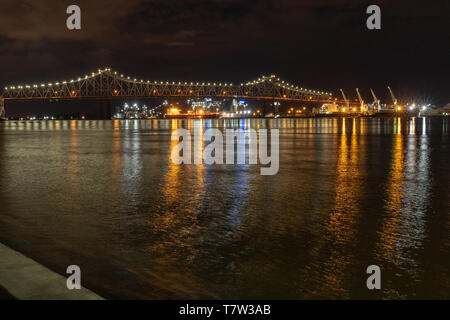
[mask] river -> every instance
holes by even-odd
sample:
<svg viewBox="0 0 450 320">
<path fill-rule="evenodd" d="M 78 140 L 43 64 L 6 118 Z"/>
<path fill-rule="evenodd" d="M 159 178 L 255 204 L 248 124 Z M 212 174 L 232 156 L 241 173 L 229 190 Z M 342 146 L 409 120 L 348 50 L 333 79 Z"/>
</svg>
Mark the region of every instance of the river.
<svg viewBox="0 0 450 320">
<path fill-rule="evenodd" d="M 0 121 L 0 241 L 64 275 L 68 265 L 80 265 L 82 272 L 82 285 L 108 298 L 131 299 L 228 299 L 232 298 L 309 299 L 450 298 L 450 157 L 449 118 L 378 118 L 256 119 L 69 121 Z M 278 128 L 280 154 L 278 174 L 266 176 L 260 174 L 259 165 L 176 165 L 170 160 L 171 132 L 178 128 Z M 368 290 L 366 268 L 370 265 L 379 265 L 382 273 L 382 290 Z"/>
</svg>

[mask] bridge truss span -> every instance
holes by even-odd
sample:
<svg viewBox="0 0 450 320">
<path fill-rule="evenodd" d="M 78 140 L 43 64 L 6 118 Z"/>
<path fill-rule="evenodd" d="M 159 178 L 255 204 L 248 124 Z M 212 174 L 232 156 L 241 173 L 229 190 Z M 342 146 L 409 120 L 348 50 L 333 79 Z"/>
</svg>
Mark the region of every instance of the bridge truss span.
<svg viewBox="0 0 450 320">
<path fill-rule="evenodd" d="M 240 98 L 297 101 L 331 101 L 331 93 L 315 90 L 300 88 L 281 80 L 274 75 L 262 77 L 253 81 L 236 85 L 231 83 L 193 82 L 147 81 L 128 77 L 106 68 L 82 77 L 75 79 L 57 82 L 14 86 L 5 87 L 1 95 L 6 100 L 34 100 L 58 98 L 63 99 L 80 99 L 84 98 L 99 99 L 104 99 L 134 97 L 185 97 Z"/>
</svg>

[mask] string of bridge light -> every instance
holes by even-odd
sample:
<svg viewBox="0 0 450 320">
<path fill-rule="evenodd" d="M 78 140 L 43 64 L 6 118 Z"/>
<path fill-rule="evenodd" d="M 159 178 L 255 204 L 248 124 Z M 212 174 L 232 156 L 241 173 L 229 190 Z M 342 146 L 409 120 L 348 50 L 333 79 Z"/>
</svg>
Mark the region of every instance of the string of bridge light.
<svg viewBox="0 0 450 320">
<path fill-rule="evenodd" d="M 43 87 L 49 86 L 48 87 L 63 85 L 82 81 L 91 78 L 93 78 L 103 73 L 112 70 L 108 68 L 102 69 L 104 70 L 98 69 L 97 73 L 93 72 L 90 76 L 88 75 L 83 76 L 85 77 L 80 77 L 75 80 L 76 79 L 73 79 L 69 81 L 63 81 L 52 83 L 46 83 L 48 84 L 43 83 L 39 85 L 35 84 L 31 85 L 23 85 L 15 86 L 5 87 L 5 90 L 12 89 L 12 90 L 17 89 L 27 89 Z"/>
<path fill-rule="evenodd" d="M 98 76 L 105 72 L 111 72 L 111 68 L 106 68 L 102 70 L 99 68 L 97 73 L 91 73 L 91 75 L 86 75 L 77 79 L 72 79 L 69 81 L 63 81 L 52 83 L 44 83 L 39 85 L 35 84 L 31 85 L 24 85 L 5 87 L 5 90 L 25 89 L 49 87 L 69 84 L 86 80 Z M 157 80 L 152 82 L 148 80 L 146 81 L 142 80 L 138 81 L 136 78 L 132 79 L 128 76 L 124 76 L 123 74 L 120 74 L 120 80 L 134 83 L 138 83 L 137 82 L 155 85 L 171 85 L 180 85 L 203 86 L 217 86 L 217 83 L 213 83 L 185 82 L 178 82 L 160 81 L 159 84 Z M 285 89 L 296 91 L 308 92 L 314 94 L 327 95 L 331 96 L 333 94 L 330 93 L 308 89 L 300 88 L 291 84 L 281 81 L 281 83 L 277 83 L 275 84 Z M 276 78 L 277 82 L 281 79 L 274 76 L 276 75 L 271 75 L 269 78 L 264 76 L 256 80 L 245 83 L 241 83 L 240 86 L 249 86 L 254 85 L 265 82 L 266 80 L 271 81 Z M 219 83 L 218 86 L 232 87 L 234 83 Z M 113 74 L 119 78 L 118 73 L 114 72 Z"/>
<path fill-rule="evenodd" d="M 254 81 L 250 82 L 247 82 L 246 85 L 253 85 L 261 83 L 267 81 L 271 81 L 275 78 L 278 83 L 275 84 L 285 89 L 287 89 L 297 91 L 313 93 L 314 94 L 327 95 L 331 96 L 332 94 L 327 92 L 319 91 L 317 91 L 309 89 L 300 88 L 297 86 L 295 86 L 284 81 L 280 81 L 282 82 L 280 84 L 279 81 L 281 80 L 274 75 L 269 76 L 271 77 L 267 77 L 263 76 Z M 242 83 L 241 86 L 243 85 Z"/>
<path fill-rule="evenodd" d="M 146 81 L 147 84 L 160 85 L 164 85 L 164 84 L 168 85 L 172 84 L 173 85 L 185 85 L 210 86 L 212 85 L 216 87 L 217 83 L 204 83 L 195 82 L 197 83 L 189 82 L 191 83 L 186 82 L 182 83 L 183 82 L 177 82 L 179 83 L 173 82 L 165 81 L 156 82 Z M 297 86 L 291 85 L 282 81 L 280 86 L 286 89 L 297 91 L 309 92 L 311 93 L 331 96 L 333 94 L 320 91 L 322 92 L 301 88 Z M 272 75 L 269 77 L 264 77 L 258 79 L 254 81 L 248 82 L 244 85 L 244 83 L 241 83 L 240 86 L 248 86 L 258 84 L 264 82 L 264 79 L 269 79 L 270 82 L 276 76 Z M 132 80 L 130 77 L 125 77 L 122 73 L 119 77 L 130 82 L 138 82 L 136 78 Z M 227 84 L 226 82 L 225 84 L 219 83 L 219 86 L 233 86 L 233 83 Z M 144 80 L 140 80 L 141 84 L 146 82 Z M 117 71 L 113 73 L 117 76 Z M 278 82 L 281 79 L 277 78 Z"/>
</svg>

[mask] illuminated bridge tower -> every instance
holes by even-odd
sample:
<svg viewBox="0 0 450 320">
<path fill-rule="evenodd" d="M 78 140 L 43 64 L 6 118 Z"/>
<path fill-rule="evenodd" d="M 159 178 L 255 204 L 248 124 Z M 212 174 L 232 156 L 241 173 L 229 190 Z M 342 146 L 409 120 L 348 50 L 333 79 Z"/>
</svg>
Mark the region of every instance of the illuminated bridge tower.
<svg viewBox="0 0 450 320">
<path fill-rule="evenodd" d="M 6 117 L 5 106 L 4 102 L 4 98 L 2 97 L 0 97 L 0 119 L 5 119 Z"/>
</svg>

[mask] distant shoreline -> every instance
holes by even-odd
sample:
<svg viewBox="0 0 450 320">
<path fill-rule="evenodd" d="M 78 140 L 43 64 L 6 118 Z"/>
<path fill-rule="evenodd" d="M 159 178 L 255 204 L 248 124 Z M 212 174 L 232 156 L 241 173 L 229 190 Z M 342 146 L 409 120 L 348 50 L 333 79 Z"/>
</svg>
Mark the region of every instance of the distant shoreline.
<svg viewBox="0 0 450 320">
<path fill-rule="evenodd" d="M 87 121 L 100 120 L 104 121 L 145 120 L 254 120 L 258 120 L 265 119 L 269 120 L 284 119 L 321 119 L 325 118 L 329 119 L 352 118 L 350 119 L 361 118 L 382 118 L 386 119 L 395 118 L 425 118 L 429 117 L 438 118 L 443 117 L 441 118 L 449 117 L 444 115 L 429 115 L 423 116 L 404 114 L 400 115 L 396 114 L 390 115 L 373 115 L 369 116 L 353 115 L 324 115 L 310 116 L 288 117 L 245 117 L 223 118 L 216 118 L 204 117 L 200 118 L 188 117 L 165 117 L 134 119 L 115 119 L 97 118 L 71 119 L 70 118 L 64 119 L 28 119 L 20 118 L 4 119 L 0 120 L 5 122 L 10 121 L 69 121 L 73 120 L 80 121 Z"/>
</svg>

